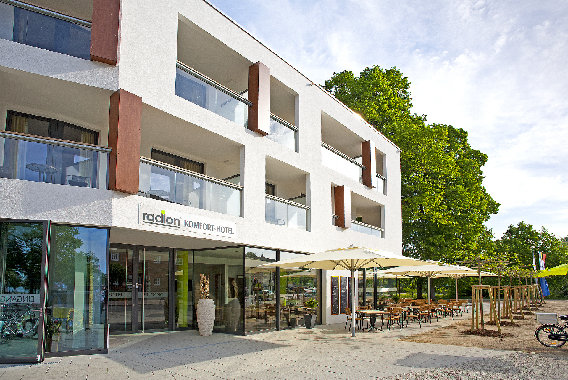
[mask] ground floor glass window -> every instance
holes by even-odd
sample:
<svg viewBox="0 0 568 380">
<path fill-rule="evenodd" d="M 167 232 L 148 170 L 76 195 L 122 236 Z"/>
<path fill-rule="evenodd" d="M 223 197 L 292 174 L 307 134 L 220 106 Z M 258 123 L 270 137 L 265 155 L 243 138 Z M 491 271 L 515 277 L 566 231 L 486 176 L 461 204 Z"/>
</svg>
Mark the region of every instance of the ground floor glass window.
<svg viewBox="0 0 568 380">
<path fill-rule="evenodd" d="M 49 274 L 46 310 L 47 316 L 45 334 L 46 352 L 56 352 L 105 349 L 106 302 L 108 230 L 98 228 L 51 225 L 51 247 L 48 260 Z"/>
</svg>

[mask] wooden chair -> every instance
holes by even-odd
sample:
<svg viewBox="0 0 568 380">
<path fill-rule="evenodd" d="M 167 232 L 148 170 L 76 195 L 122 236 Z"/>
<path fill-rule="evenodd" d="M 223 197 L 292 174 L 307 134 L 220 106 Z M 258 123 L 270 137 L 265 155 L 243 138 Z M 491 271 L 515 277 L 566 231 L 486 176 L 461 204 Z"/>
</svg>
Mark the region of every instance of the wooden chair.
<svg viewBox="0 0 568 380">
<path fill-rule="evenodd" d="M 420 327 L 421 329 L 421 324 L 420 307 L 413 306 L 415 307 L 411 307 L 407 308 L 406 316 L 407 324 L 407 326 L 409 321 L 418 321 Z"/>
<path fill-rule="evenodd" d="M 388 309 L 389 313 L 386 318 L 387 322 L 387 327 L 390 331 L 390 326 L 391 326 L 396 323 L 402 329 L 404 324 L 403 315 L 403 308 L 399 307 L 389 307 Z"/>
<path fill-rule="evenodd" d="M 350 332 L 353 325 L 352 320 L 352 316 L 350 308 L 345 308 L 345 310 L 347 317 L 345 325 L 345 329 L 349 329 Z M 355 322 L 355 328 L 358 329 L 356 328 L 362 329 L 362 322 L 365 320 L 356 313 Z"/>
</svg>

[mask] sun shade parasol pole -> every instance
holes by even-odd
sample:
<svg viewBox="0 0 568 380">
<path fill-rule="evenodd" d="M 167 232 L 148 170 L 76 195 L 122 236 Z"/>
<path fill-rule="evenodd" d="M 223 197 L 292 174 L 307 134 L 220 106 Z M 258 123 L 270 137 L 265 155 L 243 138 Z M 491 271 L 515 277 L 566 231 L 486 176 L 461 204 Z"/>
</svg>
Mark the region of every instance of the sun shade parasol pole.
<svg viewBox="0 0 568 380">
<path fill-rule="evenodd" d="M 351 269 L 350 267 L 351 275 L 351 283 L 352 303 L 351 307 L 352 315 L 352 337 L 355 337 L 355 333 L 356 319 L 355 320 L 356 311 L 355 313 L 357 300 L 355 297 L 355 291 L 354 270 L 354 260 L 351 260 Z"/>
<path fill-rule="evenodd" d="M 431 276 L 429 275 L 427 276 L 428 282 L 428 304 L 432 303 L 431 302 L 431 292 L 430 294 L 431 290 L 430 291 L 431 287 Z"/>
<path fill-rule="evenodd" d="M 456 301 L 458 301 L 458 276 L 456 276 L 455 281 L 455 287 Z"/>
</svg>

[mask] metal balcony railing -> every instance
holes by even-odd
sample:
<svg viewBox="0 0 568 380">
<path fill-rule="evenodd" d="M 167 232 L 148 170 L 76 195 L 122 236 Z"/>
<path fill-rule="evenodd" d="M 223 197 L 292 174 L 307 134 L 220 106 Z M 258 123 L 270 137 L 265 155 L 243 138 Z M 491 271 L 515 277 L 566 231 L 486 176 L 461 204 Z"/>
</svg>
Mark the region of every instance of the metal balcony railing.
<svg viewBox="0 0 568 380">
<path fill-rule="evenodd" d="M 362 172 L 365 166 L 343 153 L 327 144 L 322 142 L 322 163 L 332 169 L 354 180 L 354 181 L 362 183 Z"/>
<path fill-rule="evenodd" d="M 293 151 L 297 151 L 297 142 L 298 128 L 284 120 L 275 115 L 271 114 L 270 117 L 270 133 L 266 137 L 285 146 Z"/>
<path fill-rule="evenodd" d="M 0 177 L 74 186 L 106 189 L 108 182 L 108 154 L 112 149 L 103 147 L 12 132 L 2 131 L 0 135 Z"/>
<path fill-rule="evenodd" d="M 192 207 L 221 213 L 236 216 L 241 216 L 242 187 L 232 183 L 180 168 L 141 156 L 140 163 L 139 192 L 144 195 L 155 198 Z"/>
<path fill-rule="evenodd" d="M 371 235 L 382 238 L 384 235 L 384 229 L 379 227 L 367 224 L 356 220 L 352 220 L 351 223 L 351 228 L 352 230 Z"/>
<path fill-rule="evenodd" d="M 265 200 L 265 219 L 268 223 L 285 226 L 298 229 L 307 230 L 307 222 L 309 207 L 299 203 L 269 195 L 267 193 Z"/>
<path fill-rule="evenodd" d="M 80 19 L 64 15 L 50 10 L 13 0 L 0 0 L 0 38 L 84 59 L 90 60 L 91 31 L 91 23 Z"/>
<path fill-rule="evenodd" d="M 177 65 L 175 88 L 175 94 L 203 108 L 210 110 L 216 114 L 234 122 L 246 128 L 248 120 L 248 107 L 253 104 L 247 99 L 192 68 L 178 61 Z"/>
</svg>

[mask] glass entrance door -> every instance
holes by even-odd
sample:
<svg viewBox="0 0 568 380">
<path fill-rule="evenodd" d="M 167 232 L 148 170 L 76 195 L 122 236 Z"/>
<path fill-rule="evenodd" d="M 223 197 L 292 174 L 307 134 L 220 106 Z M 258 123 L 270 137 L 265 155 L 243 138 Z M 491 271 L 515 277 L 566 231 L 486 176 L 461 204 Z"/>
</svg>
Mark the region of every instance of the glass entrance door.
<svg viewBox="0 0 568 380">
<path fill-rule="evenodd" d="M 143 332 L 147 330 L 164 330 L 168 329 L 169 315 L 168 293 L 169 283 L 169 250 L 153 250 L 142 247 L 138 249 L 138 276 L 136 293 L 138 309 L 138 329 Z"/>
<path fill-rule="evenodd" d="M 16 223 L 0 223 L 0 361 L 40 361 L 42 357 L 42 351 L 40 345 L 43 329 L 40 292 L 42 275 L 43 245 L 43 223 Z"/>
<path fill-rule="evenodd" d="M 123 248 L 111 247 L 109 255 L 109 283 L 108 312 L 109 328 L 111 332 L 129 332 L 133 331 L 132 317 L 133 303 L 133 271 L 132 267 L 133 263 L 133 249 L 127 248 Z"/>
<path fill-rule="evenodd" d="M 110 331 L 118 333 L 123 332 L 139 332 L 164 330 L 168 329 L 168 325 L 170 312 L 168 299 L 169 291 L 169 250 L 152 249 L 144 247 L 131 247 L 111 246 L 110 251 L 109 301 L 108 314 Z"/>
</svg>

